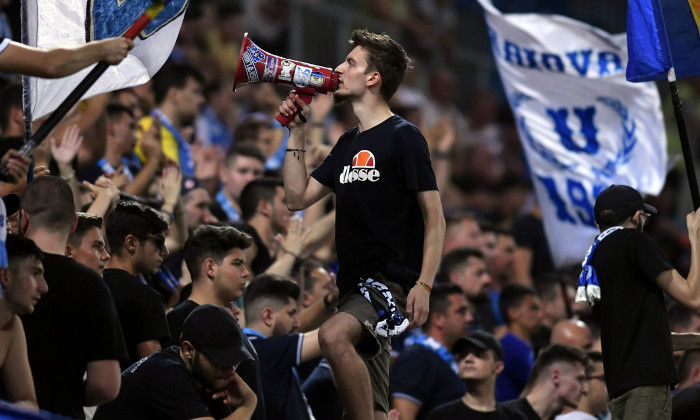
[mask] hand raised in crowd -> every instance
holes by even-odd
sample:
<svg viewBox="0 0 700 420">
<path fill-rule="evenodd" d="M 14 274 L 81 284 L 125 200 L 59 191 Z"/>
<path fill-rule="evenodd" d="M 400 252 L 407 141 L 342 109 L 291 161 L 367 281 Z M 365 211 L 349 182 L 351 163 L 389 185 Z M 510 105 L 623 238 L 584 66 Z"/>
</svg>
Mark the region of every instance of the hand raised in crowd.
<svg viewBox="0 0 700 420">
<path fill-rule="evenodd" d="M 108 197 L 113 205 L 116 202 L 119 196 L 120 191 L 109 177 L 102 175 L 92 184 L 86 181 L 83 181 L 83 185 L 85 185 L 89 190 L 91 196 L 95 199 L 100 196 Z"/>
<path fill-rule="evenodd" d="M 120 164 L 115 170 L 112 174 L 106 175 L 116 187 L 121 190 L 129 183 L 129 179 L 127 175 L 124 170 L 124 165 Z"/>
<path fill-rule="evenodd" d="M 162 174 L 159 180 L 159 191 L 164 201 L 163 208 L 169 205 L 173 208 L 178 202 L 180 195 L 182 183 L 182 173 L 177 163 L 171 160 L 168 160 L 162 172 Z"/>
<path fill-rule="evenodd" d="M 284 252 L 291 254 L 296 257 L 299 257 L 304 250 L 305 242 L 311 232 L 311 229 L 303 226 L 303 220 L 299 217 L 293 217 L 289 219 L 286 232 L 284 235 L 279 234 L 275 236 L 275 240 L 278 244 L 279 249 Z"/>
<path fill-rule="evenodd" d="M 224 159 L 224 154 L 220 147 L 203 147 L 200 143 L 195 143 L 191 148 L 195 165 L 195 178 L 199 180 L 206 180 L 218 177 L 219 169 Z"/>
<path fill-rule="evenodd" d="M 334 105 L 331 95 L 316 95 L 313 100 L 309 105 L 310 111 L 311 112 L 310 116 L 314 123 L 322 123 L 326 118 L 332 109 Z"/>
<path fill-rule="evenodd" d="M 0 183 L 0 195 L 4 195 L 12 193 L 14 194 L 21 195 L 27 185 L 27 181 L 26 172 L 15 183 Z M 50 173 L 49 169 L 45 166 L 35 166 L 33 172 L 33 179 L 43 176 L 51 174 Z"/>
<path fill-rule="evenodd" d="M 689 239 L 691 243 L 695 243 L 700 237 L 700 207 L 694 212 L 689 213 L 686 217 L 686 221 Z"/>
<path fill-rule="evenodd" d="M 151 124 L 148 130 L 142 130 L 142 136 L 139 145 L 146 158 L 146 162 L 155 162 L 160 163 L 162 155 L 161 138 L 161 120 L 156 116 L 154 116 Z"/>
<path fill-rule="evenodd" d="M 64 132 L 61 143 L 58 145 L 53 137 L 50 138 L 50 144 L 52 156 L 59 166 L 70 166 L 74 158 L 78 152 L 79 148 L 83 141 L 83 137 L 80 133 L 80 128 L 76 125 L 72 123 Z"/>
<path fill-rule="evenodd" d="M 128 54 L 129 51 L 135 46 L 133 41 L 123 37 L 115 37 L 95 42 L 100 43 L 101 51 L 101 57 L 100 61 L 113 65 L 119 64 Z"/>
<path fill-rule="evenodd" d="M 428 141 L 432 152 L 444 155 L 452 153 L 456 138 L 456 134 L 454 125 L 452 121 L 449 117 L 445 116 L 432 126 L 429 132 Z"/>
</svg>

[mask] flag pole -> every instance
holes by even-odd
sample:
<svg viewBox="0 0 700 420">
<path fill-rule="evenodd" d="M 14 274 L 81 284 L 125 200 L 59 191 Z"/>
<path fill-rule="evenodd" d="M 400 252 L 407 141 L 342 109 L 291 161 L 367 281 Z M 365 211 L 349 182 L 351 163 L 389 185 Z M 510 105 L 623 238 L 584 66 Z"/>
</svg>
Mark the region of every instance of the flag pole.
<svg viewBox="0 0 700 420">
<path fill-rule="evenodd" d="M 18 152 L 23 156 L 28 157 L 41 143 L 58 124 L 68 112 L 97 80 L 111 65 L 100 61 L 76 87 L 32 136 Z M 165 6 L 166 0 L 154 0 L 150 7 L 132 24 L 122 36 L 132 40 L 162 11 Z M 0 180 L 8 180 L 9 172 L 5 166 L 0 173 Z"/>
<path fill-rule="evenodd" d="M 700 194 L 698 188 L 692 153 L 690 147 L 686 126 L 682 111 L 682 103 L 679 95 L 676 77 L 674 68 L 672 66 L 667 74 L 667 78 L 671 94 L 674 112 L 678 131 L 682 148 L 685 169 L 689 184 L 694 210 L 700 208 Z"/>
</svg>

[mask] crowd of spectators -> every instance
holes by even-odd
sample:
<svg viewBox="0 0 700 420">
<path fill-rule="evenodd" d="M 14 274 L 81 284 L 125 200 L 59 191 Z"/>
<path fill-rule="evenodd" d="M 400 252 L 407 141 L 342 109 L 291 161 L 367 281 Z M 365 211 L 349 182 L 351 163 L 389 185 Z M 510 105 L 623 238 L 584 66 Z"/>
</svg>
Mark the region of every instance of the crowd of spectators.
<svg viewBox="0 0 700 420">
<path fill-rule="evenodd" d="M 241 339 L 248 355 L 238 373 L 257 397 L 242 402 L 256 419 L 340 418 L 342 411 L 328 364 L 321 356 L 317 329 L 337 306 L 334 202 L 331 196 L 298 214 L 287 209 L 281 172 L 288 131 L 273 122 L 287 90 L 270 84 L 255 84 L 231 91 L 243 33 L 248 31 L 261 48 L 280 55 L 287 54 L 291 2 L 197 0 L 190 3 L 176 47 L 164 67 L 147 84 L 89 98 L 73 109 L 34 155 L 34 182 L 0 183 L 7 210 L 9 268 L 2 277 L 0 312 L 0 398 L 76 418 L 92 418 L 92 407 L 116 398 L 120 389 L 120 374 L 146 356 L 180 345 L 180 332 L 188 314 L 201 304 L 225 306 L 243 329 Z M 550 418 L 565 411 L 562 419 L 605 417 L 607 412 L 599 326 L 588 305 L 573 302 L 580 267 L 554 267 L 548 249 L 558 246 L 545 236 L 541 216 L 515 126 L 497 90 L 487 85 L 462 93 L 458 66 L 461 44 L 458 16 L 479 14 L 467 0 L 357 1 L 364 13 L 398 28 L 409 54 L 416 59 L 416 75 L 409 75 L 391 102 L 392 110 L 418 126 L 426 138 L 447 222 L 442 262 L 430 300 L 430 313 L 424 328 L 407 332 L 392 342 L 391 419 L 444 419 L 465 413 L 499 410 L 500 418 Z M 672 168 L 662 193 L 646 200 L 660 211 L 646 229 L 670 263 L 685 276 L 690 266 L 689 244 L 682 216 L 688 206 L 681 169 Z M 350 108 L 333 105 L 329 96 L 318 95 L 311 104 L 305 162 L 309 171 L 319 165 L 342 133 L 356 125 Z M 20 145 L 24 127 L 21 83 L 9 77 L 0 89 L 0 156 Z M 700 384 L 700 356 L 697 349 L 675 354 L 681 390 Z M 669 319 L 673 333 L 700 333 L 700 315 L 669 303 Z M 32 378 L 23 377 L 21 351 L 27 352 L 36 392 L 26 386 Z M 17 283 L 22 276 L 32 279 L 32 297 L 24 297 Z M 696 82 L 683 85 L 694 111 Z M 23 343 L 26 335 L 27 348 L 7 346 L 10 342 Z M 691 134 L 700 119 L 690 118 Z"/>
</svg>

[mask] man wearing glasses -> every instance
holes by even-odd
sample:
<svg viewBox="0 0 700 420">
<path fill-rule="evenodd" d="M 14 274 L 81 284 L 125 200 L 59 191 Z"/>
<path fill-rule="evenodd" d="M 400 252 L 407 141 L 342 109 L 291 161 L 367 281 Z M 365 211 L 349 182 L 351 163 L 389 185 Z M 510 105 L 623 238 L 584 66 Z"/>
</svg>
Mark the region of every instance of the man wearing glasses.
<svg viewBox="0 0 700 420">
<path fill-rule="evenodd" d="M 114 298 L 128 352 L 128 359 L 120 360 L 121 370 L 125 369 L 140 359 L 160 349 L 162 344 L 169 340 L 169 329 L 167 324 L 163 297 L 156 291 L 147 285 L 140 276 L 156 274 L 168 252 L 165 242 L 165 234 L 169 227 L 168 223 L 160 213 L 154 209 L 136 202 L 120 202 L 108 217 L 106 229 L 106 234 L 112 253 L 112 257 L 104 271 L 104 279 L 109 287 Z"/>
<path fill-rule="evenodd" d="M 122 373 L 122 384 L 118 397 L 113 401 L 98 407 L 94 420 L 152 419 L 249 420 L 256 406 L 256 395 L 237 374 L 238 365 L 253 358 L 242 343 L 242 332 L 231 315 L 222 306 L 207 304 L 195 308 L 183 323 L 180 345 L 157 351 L 150 356 L 137 362 Z"/>
<path fill-rule="evenodd" d="M 682 304 L 696 311 L 700 311 L 700 262 L 698 258 L 697 240 L 700 235 L 700 219 L 698 211 L 688 214 L 686 218 L 691 248 L 691 264 L 687 281 L 672 267 L 643 229 L 652 214 L 656 214 L 656 209 L 645 202 L 639 192 L 629 186 L 613 185 L 599 193 L 594 208 L 595 221 L 601 232 L 587 253 L 583 265 L 576 301 L 581 302 L 588 300 L 601 323 L 601 340 L 606 383 L 610 399 L 610 408 L 613 419 L 671 419 L 670 387 L 679 382 L 672 356 L 672 342 L 664 299 L 664 291 Z"/>
</svg>

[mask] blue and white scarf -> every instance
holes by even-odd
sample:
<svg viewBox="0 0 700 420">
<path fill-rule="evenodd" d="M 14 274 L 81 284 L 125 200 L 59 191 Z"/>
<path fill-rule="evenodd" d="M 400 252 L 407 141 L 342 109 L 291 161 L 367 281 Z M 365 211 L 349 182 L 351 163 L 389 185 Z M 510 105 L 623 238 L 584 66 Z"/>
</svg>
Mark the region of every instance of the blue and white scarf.
<svg viewBox="0 0 700 420">
<path fill-rule="evenodd" d="M 181 172 L 185 176 L 190 177 L 194 177 L 194 165 L 190 145 L 183 137 L 179 131 L 165 115 L 162 111 L 156 108 L 151 113 L 151 117 L 156 116 L 160 119 L 161 125 L 167 129 L 172 134 L 178 145 L 178 154 Z"/>
<path fill-rule="evenodd" d="M 612 233 L 623 228 L 619 226 L 616 226 L 608 229 L 600 234 L 589 248 L 582 263 L 582 271 L 579 277 L 579 283 L 575 298 L 575 302 L 582 303 L 588 301 L 591 306 L 595 305 L 601 298 L 601 293 L 599 284 L 595 270 L 590 264 L 596 249 L 602 240 Z"/>
<path fill-rule="evenodd" d="M 420 345 L 429 349 L 432 351 L 448 364 L 455 374 L 458 374 L 458 364 L 451 352 L 435 339 L 424 334 L 419 334 L 421 335 L 408 337 L 404 342 L 404 346 L 407 347 L 414 345 Z"/>
<path fill-rule="evenodd" d="M 391 293 L 387 286 L 382 283 L 371 278 L 362 279 L 358 284 L 361 294 L 374 306 L 378 313 L 379 319 L 375 328 L 375 332 L 382 337 L 390 337 L 397 336 L 407 329 L 409 320 L 398 312 Z M 372 300 L 368 287 L 374 289 L 381 294 L 387 303 L 388 309 L 383 308 L 381 304 Z"/>
</svg>

